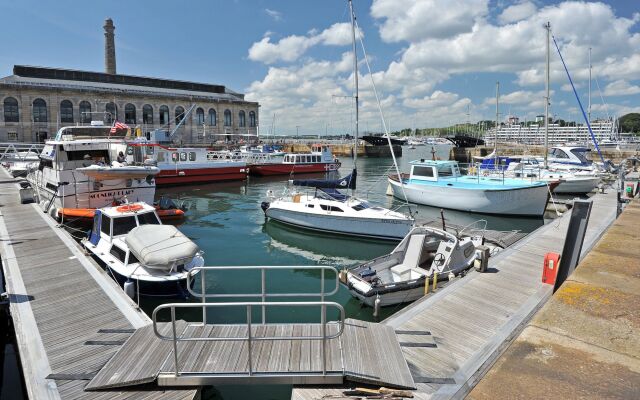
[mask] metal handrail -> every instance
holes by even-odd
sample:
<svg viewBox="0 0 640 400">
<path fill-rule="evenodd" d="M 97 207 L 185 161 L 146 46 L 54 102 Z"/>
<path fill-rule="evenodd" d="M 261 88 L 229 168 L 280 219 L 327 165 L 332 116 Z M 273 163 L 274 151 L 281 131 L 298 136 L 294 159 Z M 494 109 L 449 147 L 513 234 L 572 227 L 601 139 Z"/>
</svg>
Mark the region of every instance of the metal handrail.
<svg viewBox="0 0 640 400">
<path fill-rule="evenodd" d="M 338 292 L 339 288 L 339 279 L 337 270 L 329 266 L 204 266 L 200 267 L 195 267 L 188 272 L 187 277 L 187 287 L 190 294 L 194 296 L 202 299 L 202 305 L 206 304 L 206 298 L 244 298 L 259 297 L 264 304 L 268 298 L 287 297 L 319 297 L 320 301 L 324 301 L 325 296 L 330 296 Z M 261 293 L 216 294 L 206 294 L 206 270 L 261 270 Z M 316 293 L 301 292 L 297 293 L 266 293 L 266 270 L 320 270 L 321 275 L 320 280 L 320 292 Z M 333 290 L 329 292 L 325 292 L 325 270 L 329 270 L 333 272 L 335 281 Z M 191 281 L 193 275 L 198 272 L 201 272 L 201 292 L 197 293 L 193 291 Z M 207 320 L 206 309 L 203 305 L 202 314 L 203 325 Z M 266 323 L 266 309 L 262 306 L 262 324 Z"/>
<path fill-rule="evenodd" d="M 247 341 L 248 373 L 250 377 L 253 373 L 252 350 L 252 341 L 281 340 L 322 340 L 322 373 L 326 376 L 326 344 L 327 340 L 338 338 L 344 331 L 345 311 L 341 304 L 333 302 L 315 301 L 313 302 L 241 302 L 219 303 L 169 303 L 160 305 L 153 310 L 152 317 L 154 334 L 162 340 L 173 341 L 174 359 L 174 374 L 177 378 L 180 374 L 177 343 L 181 341 Z M 216 307 L 246 307 L 247 323 L 247 336 L 213 337 L 177 337 L 175 308 Z M 271 307 L 298 307 L 321 306 L 321 316 L 322 336 L 270 336 L 252 337 L 252 306 Z M 159 333 L 157 325 L 157 314 L 164 309 L 171 309 L 172 336 L 166 336 Z M 339 320 L 327 322 L 326 313 L 327 306 L 337 308 L 340 314 Z M 339 332 L 327 335 L 327 324 L 336 324 Z"/>
</svg>

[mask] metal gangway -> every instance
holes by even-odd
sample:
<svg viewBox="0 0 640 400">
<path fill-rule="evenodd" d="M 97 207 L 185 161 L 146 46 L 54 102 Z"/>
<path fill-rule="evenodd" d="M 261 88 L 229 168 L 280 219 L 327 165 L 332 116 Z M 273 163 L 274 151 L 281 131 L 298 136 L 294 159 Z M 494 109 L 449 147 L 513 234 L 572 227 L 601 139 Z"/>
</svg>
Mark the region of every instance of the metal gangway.
<svg viewBox="0 0 640 400">
<path fill-rule="evenodd" d="M 384 325 L 345 318 L 345 309 L 338 303 L 326 299 L 339 291 L 338 271 L 330 266 L 235 266 L 214 267 L 206 266 L 192 269 L 188 275 L 187 286 L 191 295 L 200 301 L 196 302 L 164 304 L 156 307 L 152 315 L 153 323 L 137 330 L 106 365 L 102 368 L 84 390 L 93 390 L 129 386 L 154 382 L 161 386 L 193 386 L 227 384 L 342 384 L 345 379 L 355 381 L 406 389 L 415 388 L 413 380 L 393 329 Z M 208 293 L 206 274 L 214 271 L 239 271 L 248 274 L 259 271 L 261 288 L 259 292 L 245 293 Z M 270 273 L 289 270 L 320 275 L 320 287 L 318 292 L 271 293 L 266 289 Z M 320 310 L 315 322 L 302 322 L 313 314 L 306 312 L 300 322 L 286 323 L 270 321 L 268 310 L 274 308 L 279 308 L 289 312 L 315 308 Z M 225 324 L 209 322 L 208 310 L 226 309 L 242 309 L 235 317 L 243 317 L 244 322 Z M 199 310 L 198 321 L 188 322 L 177 318 L 177 311 Z M 195 275 L 200 275 L 199 291 L 193 287 Z M 257 299 L 254 301 L 228 301 L 236 299 Z M 290 297 L 304 299 L 300 301 L 289 301 Z M 334 282 L 328 289 L 325 280 Z"/>
<path fill-rule="evenodd" d="M 9 162 L 14 162 L 37 161 L 40 154 L 44 147 L 44 143 L 18 143 L 11 142 L 7 143 L 0 143 L 0 163 Z"/>
</svg>

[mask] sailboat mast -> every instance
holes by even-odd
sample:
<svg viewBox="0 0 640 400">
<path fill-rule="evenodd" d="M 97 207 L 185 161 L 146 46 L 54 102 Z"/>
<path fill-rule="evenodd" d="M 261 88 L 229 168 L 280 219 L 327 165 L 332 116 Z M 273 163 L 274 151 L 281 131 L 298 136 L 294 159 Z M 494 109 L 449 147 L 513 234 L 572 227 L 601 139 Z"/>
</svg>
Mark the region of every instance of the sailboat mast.
<svg viewBox="0 0 640 400">
<path fill-rule="evenodd" d="M 549 86 L 550 76 L 550 24 L 548 21 L 544 26 L 547 32 L 546 49 L 546 63 L 545 86 L 546 91 L 545 100 L 545 132 L 544 147 L 545 145 L 544 154 L 544 168 L 546 169 L 548 166 L 548 146 L 549 124 L 549 118 L 550 92 Z"/>
<path fill-rule="evenodd" d="M 354 152 L 354 169 L 356 169 L 356 165 L 358 150 L 359 126 L 359 98 L 358 75 L 358 67 L 356 47 L 355 24 L 355 17 L 353 9 L 352 0 L 348 0 L 349 4 L 350 12 L 351 16 L 352 38 L 353 55 L 354 65 L 354 79 L 355 101 L 355 129 Z"/>
<path fill-rule="evenodd" d="M 496 158 L 497 156 L 497 143 L 498 139 L 499 121 L 499 81 L 497 81 L 496 84 L 496 125 L 495 129 L 494 146 L 494 154 Z"/>
<path fill-rule="evenodd" d="M 588 118 L 590 122 L 591 120 L 591 97 L 592 69 L 591 56 L 591 52 L 592 48 L 590 46 L 589 51 L 589 80 L 588 101 Z"/>
</svg>

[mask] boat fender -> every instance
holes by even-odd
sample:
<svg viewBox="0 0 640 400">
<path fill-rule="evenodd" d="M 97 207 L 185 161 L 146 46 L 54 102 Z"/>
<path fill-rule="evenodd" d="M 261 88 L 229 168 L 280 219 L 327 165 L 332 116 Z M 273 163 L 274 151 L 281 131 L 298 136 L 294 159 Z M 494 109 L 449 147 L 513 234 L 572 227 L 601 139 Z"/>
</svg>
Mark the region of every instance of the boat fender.
<svg viewBox="0 0 640 400">
<path fill-rule="evenodd" d="M 344 284 L 347 284 L 347 270 L 345 269 L 341 269 L 338 276 L 339 277 L 339 281 Z"/>
<path fill-rule="evenodd" d="M 131 279 L 127 279 L 124 284 L 124 291 L 127 296 L 133 300 L 135 299 L 135 284 Z"/>
<path fill-rule="evenodd" d="M 379 315 L 381 304 L 381 300 L 379 295 L 376 295 L 376 298 L 374 302 L 374 308 L 373 317 L 377 318 Z"/>
<path fill-rule="evenodd" d="M 448 280 L 450 281 L 454 280 L 456 276 L 455 275 L 452 271 L 448 274 Z"/>
</svg>

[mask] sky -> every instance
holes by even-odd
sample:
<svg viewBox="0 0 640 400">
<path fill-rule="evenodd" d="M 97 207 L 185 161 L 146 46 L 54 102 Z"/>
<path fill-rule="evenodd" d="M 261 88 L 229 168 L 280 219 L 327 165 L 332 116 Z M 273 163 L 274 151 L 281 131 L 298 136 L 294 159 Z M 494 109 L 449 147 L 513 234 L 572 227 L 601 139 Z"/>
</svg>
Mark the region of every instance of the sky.
<svg viewBox="0 0 640 400">
<path fill-rule="evenodd" d="M 293 134 L 351 133 L 354 125 L 353 57 L 347 0 L 232 0 L 140 1 L 120 0 L 85 2 L 73 1 L 0 0 L 0 76 L 10 75 L 14 64 L 104 71 L 104 18 L 114 19 L 118 73 L 220 84 L 246 95 L 246 99 L 260 102 L 260 133 Z M 381 117 L 373 88 L 375 84 L 385 120 L 390 130 L 447 126 L 455 122 L 494 120 L 496 83 L 500 82 L 500 120 L 511 114 L 527 121 L 544 112 L 545 30 L 542 25 L 548 20 L 585 109 L 588 103 L 589 48 L 592 48 L 592 118 L 602 118 L 640 111 L 640 0 L 612 0 L 605 2 L 514 0 L 353 0 L 359 30 L 372 74 L 368 71 L 359 42 L 360 131 L 382 131 Z M 551 42 L 551 116 L 568 120 L 583 120 L 561 61 Z"/>
</svg>

